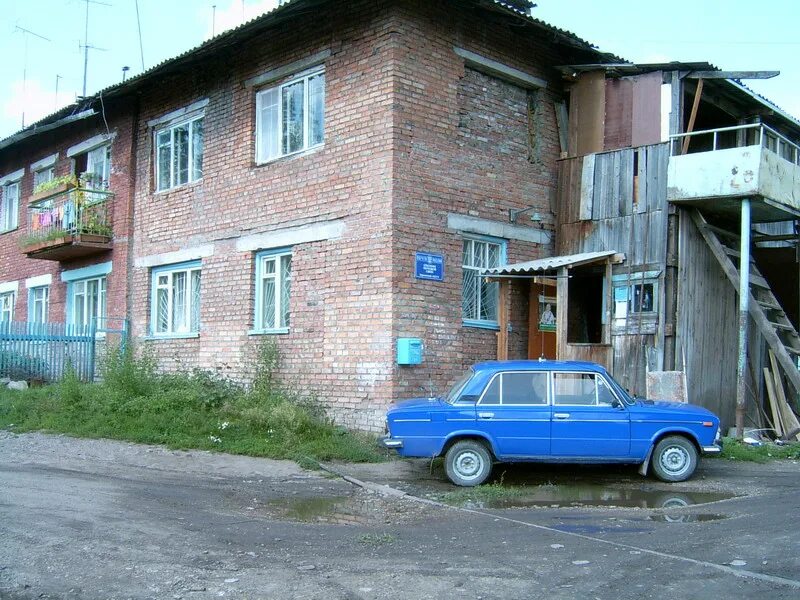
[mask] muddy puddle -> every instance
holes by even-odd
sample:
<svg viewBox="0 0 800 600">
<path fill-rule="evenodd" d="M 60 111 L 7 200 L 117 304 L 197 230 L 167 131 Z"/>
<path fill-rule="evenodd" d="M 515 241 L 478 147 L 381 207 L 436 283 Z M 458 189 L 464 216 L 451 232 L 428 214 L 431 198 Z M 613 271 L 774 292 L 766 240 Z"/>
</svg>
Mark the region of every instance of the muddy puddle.
<svg viewBox="0 0 800 600">
<path fill-rule="evenodd" d="M 507 493 L 494 489 L 491 497 L 483 497 L 480 490 L 464 493 L 464 498 L 450 498 L 448 503 L 474 508 L 504 509 L 509 508 L 544 507 L 558 508 L 567 507 L 613 507 L 655 509 L 677 509 L 689 506 L 708 503 L 733 498 L 733 494 L 710 492 L 667 491 L 661 490 L 617 488 L 593 484 L 566 484 L 508 488 Z"/>
<path fill-rule="evenodd" d="M 261 505 L 260 512 L 265 513 L 272 518 L 303 523 L 317 523 L 324 524 L 374 526 L 404 523 L 419 517 L 425 511 L 413 503 L 401 499 L 390 501 L 376 495 L 364 494 L 357 494 L 352 496 L 329 496 L 277 498 Z"/>
</svg>

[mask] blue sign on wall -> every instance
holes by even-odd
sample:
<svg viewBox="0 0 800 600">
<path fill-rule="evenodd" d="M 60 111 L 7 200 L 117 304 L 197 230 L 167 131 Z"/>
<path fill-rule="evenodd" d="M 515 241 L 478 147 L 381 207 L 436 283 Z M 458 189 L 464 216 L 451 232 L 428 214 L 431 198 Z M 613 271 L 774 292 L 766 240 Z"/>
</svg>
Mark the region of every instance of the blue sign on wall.
<svg viewBox="0 0 800 600">
<path fill-rule="evenodd" d="M 419 252 L 415 252 L 415 278 L 432 281 L 443 281 L 444 277 L 444 260 L 442 255 Z"/>
</svg>

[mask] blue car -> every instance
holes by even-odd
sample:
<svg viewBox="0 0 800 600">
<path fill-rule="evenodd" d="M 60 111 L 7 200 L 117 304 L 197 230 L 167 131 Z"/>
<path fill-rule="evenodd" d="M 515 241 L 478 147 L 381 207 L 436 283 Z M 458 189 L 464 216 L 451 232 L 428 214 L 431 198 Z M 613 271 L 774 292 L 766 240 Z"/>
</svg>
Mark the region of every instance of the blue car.
<svg viewBox="0 0 800 600">
<path fill-rule="evenodd" d="M 704 408 L 688 404 L 646 400 L 630 396 L 600 365 L 586 362 L 542 361 L 485 362 L 475 365 L 456 382 L 445 397 L 412 399 L 395 404 L 387 412 L 387 435 L 381 439 L 382 444 L 405 457 L 445 457 L 446 474 L 458 486 L 476 486 L 488 479 L 494 462 L 605 463 L 640 464 L 642 476 L 651 468 L 658 479 L 669 482 L 685 481 L 694 473 L 700 455 L 721 453 L 720 421 L 718 417 Z"/>
</svg>

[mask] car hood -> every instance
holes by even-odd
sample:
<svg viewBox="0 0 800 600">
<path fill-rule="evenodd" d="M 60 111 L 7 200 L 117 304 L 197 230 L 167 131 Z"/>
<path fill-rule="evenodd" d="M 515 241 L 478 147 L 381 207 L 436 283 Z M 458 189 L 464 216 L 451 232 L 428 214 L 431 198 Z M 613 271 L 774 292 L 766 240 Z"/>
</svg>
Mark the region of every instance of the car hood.
<svg viewBox="0 0 800 600">
<path fill-rule="evenodd" d="M 679 402 L 673 402 L 661 400 L 650 400 L 637 398 L 634 407 L 644 412 L 669 414 L 676 417 L 681 416 L 719 419 L 714 413 L 703 407 L 691 404 Z"/>
</svg>

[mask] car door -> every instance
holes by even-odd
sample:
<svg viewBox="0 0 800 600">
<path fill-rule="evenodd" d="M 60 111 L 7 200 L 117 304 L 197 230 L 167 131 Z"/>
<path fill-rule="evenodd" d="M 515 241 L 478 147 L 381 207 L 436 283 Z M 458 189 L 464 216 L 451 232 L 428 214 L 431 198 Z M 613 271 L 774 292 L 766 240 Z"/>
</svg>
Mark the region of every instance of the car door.
<svg viewBox="0 0 800 600">
<path fill-rule="evenodd" d="M 496 374 L 488 384 L 476 406 L 477 426 L 488 434 L 494 442 L 499 458 L 547 457 L 550 452 L 550 418 L 548 372 L 540 371 L 509 371 Z"/>
<path fill-rule="evenodd" d="M 624 457 L 630 454 L 630 415 L 624 403 L 618 400 L 609 385 L 600 374 L 593 372 L 553 372 L 553 396 L 551 410 L 552 417 L 551 430 L 552 434 L 551 453 L 553 457 L 583 457 L 595 459 Z"/>
</svg>

